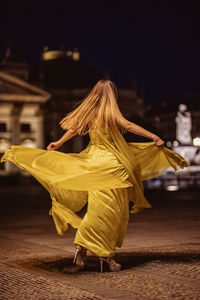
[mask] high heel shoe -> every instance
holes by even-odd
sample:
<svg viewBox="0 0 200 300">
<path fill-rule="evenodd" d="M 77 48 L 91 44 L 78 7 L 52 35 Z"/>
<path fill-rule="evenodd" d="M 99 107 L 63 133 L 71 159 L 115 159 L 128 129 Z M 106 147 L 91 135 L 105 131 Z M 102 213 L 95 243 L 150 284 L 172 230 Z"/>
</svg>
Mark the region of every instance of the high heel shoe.
<svg viewBox="0 0 200 300">
<path fill-rule="evenodd" d="M 103 261 L 107 262 L 109 266 L 110 271 L 112 271 L 117 272 L 115 271 L 120 271 L 121 267 L 122 266 L 118 263 L 116 263 L 114 259 L 112 258 L 114 257 L 99 257 L 100 261 L 100 271 L 103 272 Z"/>
<path fill-rule="evenodd" d="M 82 247 L 83 248 L 76 248 L 74 257 L 73 262 L 73 263 L 77 263 L 75 264 L 82 267 L 85 267 L 87 263 L 87 259 L 86 255 L 87 253 L 87 249 L 86 249 Z"/>
</svg>

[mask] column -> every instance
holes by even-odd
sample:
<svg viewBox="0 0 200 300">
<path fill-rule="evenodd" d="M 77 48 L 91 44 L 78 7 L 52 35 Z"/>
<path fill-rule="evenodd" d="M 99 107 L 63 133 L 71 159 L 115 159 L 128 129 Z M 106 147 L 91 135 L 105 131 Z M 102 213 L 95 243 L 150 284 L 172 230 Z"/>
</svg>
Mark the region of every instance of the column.
<svg viewBox="0 0 200 300">
<path fill-rule="evenodd" d="M 20 116 L 22 109 L 23 104 L 19 103 L 15 103 L 11 114 L 11 145 L 19 145 L 20 143 L 20 131 L 21 133 L 20 124 Z M 19 169 L 13 164 L 11 165 L 10 163 L 8 170 L 9 173 L 17 173 Z"/>
</svg>

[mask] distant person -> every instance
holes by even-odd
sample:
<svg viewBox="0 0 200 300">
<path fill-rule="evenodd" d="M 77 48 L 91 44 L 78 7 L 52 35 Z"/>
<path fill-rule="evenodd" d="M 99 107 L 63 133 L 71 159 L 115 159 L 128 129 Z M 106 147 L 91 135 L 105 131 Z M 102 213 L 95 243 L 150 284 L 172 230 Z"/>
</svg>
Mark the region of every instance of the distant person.
<svg viewBox="0 0 200 300">
<path fill-rule="evenodd" d="M 117 105 L 117 89 L 114 83 L 108 80 L 99 80 L 87 97 L 83 100 L 79 106 L 65 116 L 60 122 L 61 127 L 66 130 L 63 136 L 58 140 L 49 144 L 47 150 L 36 148 L 31 148 L 19 145 L 13 145 L 4 153 L 1 162 L 10 160 L 20 168 L 30 173 L 49 191 L 52 201 L 52 207 L 50 211 L 54 221 L 58 234 L 62 235 L 68 228 L 70 224 L 73 228 L 77 228 L 74 243 L 76 249 L 73 262 L 80 266 L 85 267 L 88 263 L 87 256 L 87 249 L 100 259 L 101 272 L 103 272 L 103 262 L 107 262 L 111 271 L 120 271 L 121 265 L 114 260 L 116 247 L 121 247 L 123 242 L 129 219 L 129 213 L 139 213 L 142 209 L 152 207 L 143 194 L 143 181 L 163 174 L 171 165 L 174 169 L 187 167 L 189 163 L 179 154 L 165 147 L 163 139 L 124 118 Z M 89 132 L 90 141 L 87 147 L 79 153 L 63 153 L 59 151 L 51 151 L 57 149 L 70 139 L 76 135 L 84 135 Z M 152 139 L 152 142 L 137 142 L 127 143 L 123 136 L 126 131 Z M 88 203 L 87 211 L 82 219 L 76 213 L 80 211 Z M 129 212 L 129 205 L 130 201 L 132 204 Z"/>
</svg>

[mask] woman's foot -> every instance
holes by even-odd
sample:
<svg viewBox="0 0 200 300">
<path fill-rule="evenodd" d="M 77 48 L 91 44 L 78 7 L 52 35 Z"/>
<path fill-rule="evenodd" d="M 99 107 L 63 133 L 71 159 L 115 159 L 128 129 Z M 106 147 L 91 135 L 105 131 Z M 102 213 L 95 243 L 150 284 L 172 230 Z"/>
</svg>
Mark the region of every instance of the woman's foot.
<svg viewBox="0 0 200 300">
<path fill-rule="evenodd" d="M 74 258 L 73 263 L 77 263 L 75 264 L 82 267 L 85 267 L 87 263 L 87 249 L 82 246 L 77 244 L 76 247 L 75 255 Z"/>
<path fill-rule="evenodd" d="M 120 271 L 121 267 L 122 266 L 118 263 L 116 263 L 114 259 L 112 258 L 114 257 L 99 257 L 100 261 L 100 269 L 102 273 L 103 271 L 103 263 L 104 261 L 108 263 L 110 271 L 117 272 L 115 271 Z"/>
</svg>

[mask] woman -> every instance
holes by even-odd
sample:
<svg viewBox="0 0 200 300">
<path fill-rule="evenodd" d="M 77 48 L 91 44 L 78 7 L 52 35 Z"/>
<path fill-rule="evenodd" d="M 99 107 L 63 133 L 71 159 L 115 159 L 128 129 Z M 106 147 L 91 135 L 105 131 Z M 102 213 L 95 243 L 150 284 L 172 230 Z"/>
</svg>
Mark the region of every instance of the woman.
<svg viewBox="0 0 200 300">
<path fill-rule="evenodd" d="M 101 273 L 103 269 L 103 261 L 107 262 L 111 271 L 118 271 L 122 268 L 113 258 L 117 247 L 121 247 L 127 227 L 129 218 L 129 202 L 133 203 L 130 213 L 139 213 L 142 209 L 152 207 L 143 194 L 143 181 L 163 174 L 169 166 L 176 169 L 186 167 L 190 164 L 179 154 L 165 147 L 164 142 L 161 138 L 124 118 L 119 109 L 117 102 L 117 89 L 114 83 L 108 80 L 100 80 L 93 88 L 89 94 L 76 109 L 66 115 L 60 122 L 61 127 L 67 131 L 58 141 L 52 142 L 47 146 L 47 150 L 16 145 L 12 145 L 5 153 L 0 162 L 10 160 L 22 169 L 30 173 L 49 191 L 52 201 L 52 207 L 49 213 L 53 217 L 58 234 L 62 235 L 64 231 L 68 229 L 69 225 L 77 229 L 74 241 L 74 245 L 76 249 L 73 263 L 84 267 L 87 263 L 86 256 L 88 250 L 100 258 Z M 64 153 L 55 150 L 77 134 L 82 135 L 89 133 L 90 141 L 87 147 L 78 154 Z M 127 143 L 121 134 L 127 131 L 152 139 L 153 142 Z M 81 210 L 86 203 L 88 203 L 87 211 L 82 220 L 76 213 Z"/>
</svg>

